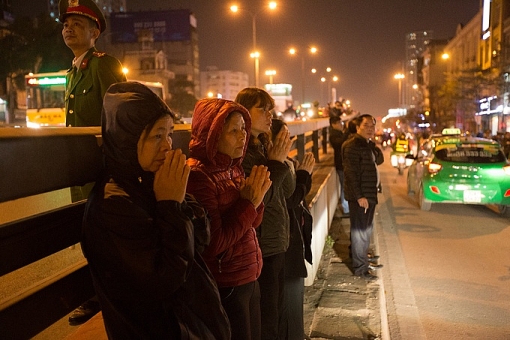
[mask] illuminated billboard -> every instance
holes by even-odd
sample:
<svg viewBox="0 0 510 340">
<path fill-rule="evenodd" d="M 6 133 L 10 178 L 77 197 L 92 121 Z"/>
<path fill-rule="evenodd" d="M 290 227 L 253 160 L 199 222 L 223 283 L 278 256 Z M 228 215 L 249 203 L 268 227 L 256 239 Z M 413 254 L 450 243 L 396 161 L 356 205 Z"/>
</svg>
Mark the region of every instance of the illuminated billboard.
<svg viewBox="0 0 510 340">
<path fill-rule="evenodd" d="M 167 11 L 147 12 L 120 12 L 111 14 L 110 23 L 112 33 L 111 38 L 112 43 L 134 43 L 138 42 L 138 35 L 142 32 L 151 32 L 154 42 L 190 41 L 191 37 L 191 28 L 194 20 L 190 10 L 165 10 Z"/>
</svg>

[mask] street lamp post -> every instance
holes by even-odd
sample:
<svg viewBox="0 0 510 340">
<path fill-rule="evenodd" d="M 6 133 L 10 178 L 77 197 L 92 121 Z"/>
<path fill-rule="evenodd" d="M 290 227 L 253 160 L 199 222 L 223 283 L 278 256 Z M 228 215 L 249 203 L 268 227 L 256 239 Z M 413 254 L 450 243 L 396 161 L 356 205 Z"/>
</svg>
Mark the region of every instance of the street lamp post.
<svg viewBox="0 0 510 340">
<path fill-rule="evenodd" d="M 334 102 L 335 100 L 336 95 L 333 95 L 332 90 L 333 90 L 331 86 L 333 82 L 337 82 L 339 79 L 339 77 L 335 75 L 330 77 L 329 72 L 330 74 L 332 70 L 329 66 L 328 68 L 327 66 L 326 71 L 328 73 L 327 77 L 324 77 L 324 76 L 320 78 L 321 84 L 321 103 L 322 101 L 322 84 L 327 81 L 327 102 L 331 101 Z M 312 69 L 312 73 L 317 73 L 316 69 Z"/>
<path fill-rule="evenodd" d="M 300 53 L 301 59 L 301 88 L 302 92 L 301 99 L 301 103 L 302 105 L 305 101 L 305 57 L 304 53 Z M 313 47 L 309 47 L 309 52 L 313 54 L 317 53 L 317 48 Z M 293 55 L 297 54 L 297 50 L 295 48 L 291 48 L 289 51 L 290 54 Z"/>
<path fill-rule="evenodd" d="M 397 79 L 398 81 L 398 95 L 399 100 L 398 104 L 399 108 L 401 107 L 402 99 L 402 88 L 401 90 L 402 84 L 402 79 L 404 79 L 404 74 L 400 73 L 398 73 L 394 75 L 394 79 Z"/>
<path fill-rule="evenodd" d="M 259 88 L 259 62 L 260 54 L 257 50 L 256 35 L 256 19 L 257 15 L 260 11 L 254 13 L 244 8 L 240 8 L 236 5 L 232 5 L 230 8 L 231 11 L 235 13 L 242 10 L 248 13 L 252 16 L 252 39 L 253 49 L 251 53 L 250 52 L 250 57 L 254 59 L 254 72 L 255 86 Z M 273 11 L 277 6 L 277 2 L 273 1 L 269 1 L 268 8 Z"/>
<path fill-rule="evenodd" d="M 266 70 L 265 74 L 267 75 L 265 76 L 269 76 L 269 82 L 272 86 L 273 82 L 273 78 L 275 74 L 276 76 L 276 71 L 274 70 Z"/>
<path fill-rule="evenodd" d="M 250 55 L 250 57 L 254 59 L 254 64 L 255 82 L 255 86 L 258 87 L 259 85 L 259 63 L 260 53 L 256 51 L 257 52 L 252 52 Z"/>
</svg>

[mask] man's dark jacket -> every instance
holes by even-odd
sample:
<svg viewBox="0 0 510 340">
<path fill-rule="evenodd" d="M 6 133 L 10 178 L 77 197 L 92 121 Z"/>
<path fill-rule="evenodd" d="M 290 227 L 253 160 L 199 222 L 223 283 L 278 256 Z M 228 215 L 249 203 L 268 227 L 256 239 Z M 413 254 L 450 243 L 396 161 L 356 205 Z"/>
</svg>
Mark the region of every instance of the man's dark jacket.
<svg viewBox="0 0 510 340">
<path fill-rule="evenodd" d="M 359 134 L 356 134 L 342 145 L 342 153 L 345 181 L 345 197 L 347 201 L 356 201 L 364 196 L 368 200 L 370 204 L 378 204 L 377 194 L 378 192 L 377 183 L 377 173 L 376 164 L 379 165 L 383 163 L 384 159 L 382 152 L 372 141 L 368 141 Z"/>
</svg>

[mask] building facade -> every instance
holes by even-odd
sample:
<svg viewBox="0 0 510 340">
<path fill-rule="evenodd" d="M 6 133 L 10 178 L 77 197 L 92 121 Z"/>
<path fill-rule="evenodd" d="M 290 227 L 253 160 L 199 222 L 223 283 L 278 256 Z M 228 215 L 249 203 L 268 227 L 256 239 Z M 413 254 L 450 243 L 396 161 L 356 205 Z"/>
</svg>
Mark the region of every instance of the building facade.
<svg viewBox="0 0 510 340">
<path fill-rule="evenodd" d="M 509 45 L 510 41 L 508 24 L 510 23 L 510 0 L 482 0 L 481 34 L 479 44 L 479 57 L 481 81 L 479 100 L 479 106 L 476 114 L 481 126 L 484 130 L 490 130 L 493 135 L 499 132 L 510 132 L 510 102 L 509 104 L 510 70 Z"/>
<path fill-rule="evenodd" d="M 126 0 L 93 0 L 103 12 L 107 18 L 111 13 L 116 12 L 126 12 Z M 58 6 L 59 0 L 48 0 L 48 9 L 51 16 L 56 19 L 58 18 L 59 14 Z"/>
<path fill-rule="evenodd" d="M 419 60 L 419 75 L 417 93 L 419 98 L 421 98 L 421 102 L 417 102 L 417 111 L 420 115 L 422 127 L 430 127 L 431 123 L 434 124 L 434 118 L 444 113 L 439 108 L 439 102 L 441 87 L 445 84 L 446 72 L 446 64 L 444 50 L 448 40 L 429 40 L 431 41 Z"/>
<path fill-rule="evenodd" d="M 465 26 L 459 25 L 453 38 L 447 42 L 443 49 L 443 56 L 440 57 L 440 47 L 436 45 L 436 52 L 432 47 L 422 54 L 423 64 L 420 71 L 423 79 L 422 90 L 424 94 L 423 110 L 448 127 L 457 127 L 466 132 L 480 134 L 501 135 L 505 132 L 510 132 L 510 0 L 482 0 L 480 10 Z M 439 74 L 445 68 L 444 78 Z M 435 78 L 433 75 L 435 67 L 437 72 Z M 437 89 L 437 95 L 433 94 Z"/>
<path fill-rule="evenodd" d="M 236 96 L 241 90 L 249 85 L 249 78 L 247 73 L 225 70 L 218 70 L 218 68 L 214 66 L 209 66 L 206 70 L 200 73 L 200 85 L 201 83 L 200 97 L 220 97 L 225 99 L 234 100 Z"/>
<path fill-rule="evenodd" d="M 402 98 L 403 99 L 401 105 L 406 108 L 411 109 L 415 109 L 421 100 L 419 96 L 419 92 L 416 87 L 419 82 L 419 60 L 423 53 L 427 48 L 430 41 L 433 37 L 433 32 L 429 30 L 430 31 L 419 31 L 408 33 L 406 36 L 406 58 L 404 68 L 404 75 L 402 91 L 403 91 Z"/>
<path fill-rule="evenodd" d="M 153 11 L 149 12 L 115 12 L 110 14 L 108 28 L 101 36 L 96 45 L 98 49 L 106 51 L 119 59 L 127 70 L 127 78 L 132 79 L 162 83 L 166 93 L 166 97 L 170 100 L 176 91 L 181 91 L 183 87 L 187 93 L 196 97 L 200 97 L 200 82 L 197 22 L 192 12 L 186 9 L 178 10 Z"/>
</svg>

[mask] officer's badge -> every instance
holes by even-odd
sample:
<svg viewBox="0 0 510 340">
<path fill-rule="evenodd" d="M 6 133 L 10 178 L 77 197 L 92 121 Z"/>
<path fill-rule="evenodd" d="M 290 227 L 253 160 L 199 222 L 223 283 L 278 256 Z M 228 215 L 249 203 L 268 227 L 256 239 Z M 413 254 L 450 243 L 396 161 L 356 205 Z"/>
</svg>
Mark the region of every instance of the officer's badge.
<svg viewBox="0 0 510 340">
<path fill-rule="evenodd" d="M 86 59 L 84 58 L 81 63 L 80 65 L 80 69 L 85 69 L 87 67 L 89 60 L 90 59 Z"/>
<path fill-rule="evenodd" d="M 79 6 L 79 0 L 69 0 L 69 7 L 75 7 Z"/>
</svg>

